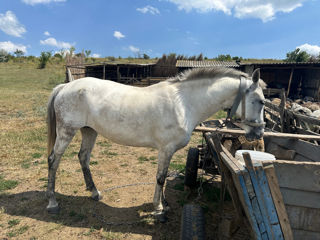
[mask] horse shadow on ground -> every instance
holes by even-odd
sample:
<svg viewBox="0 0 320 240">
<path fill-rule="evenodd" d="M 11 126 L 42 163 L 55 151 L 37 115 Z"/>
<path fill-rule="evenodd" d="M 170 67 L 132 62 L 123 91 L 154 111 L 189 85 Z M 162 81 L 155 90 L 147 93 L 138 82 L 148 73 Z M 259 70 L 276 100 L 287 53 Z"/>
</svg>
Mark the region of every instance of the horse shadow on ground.
<svg viewBox="0 0 320 240">
<path fill-rule="evenodd" d="M 180 179 L 175 179 L 167 181 L 166 192 L 167 200 L 170 206 L 170 210 L 167 215 L 168 221 L 165 223 L 156 222 L 151 214 L 153 210 L 153 206 L 152 202 L 145 203 L 139 206 L 121 208 L 107 205 L 101 201 L 97 202 L 86 196 L 68 196 L 60 193 L 56 193 L 57 200 L 60 204 L 60 210 L 59 214 L 49 214 L 46 210 L 46 206 L 48 202 L 44 191 L 30 191 L 12 194 L 5 193 L 0 195 L 0 208 L 4 209 L 5 213 L 12 216 L 19 216 L 26 217 L 49 223 L 55 223 L 71 227 L 78 227 L 83 228 L 84 233 L 94 229 L 98 230 L 102 228 L 108 231 L 126 234 L 131 233 L 152 236 L 152 239 L 178 239 L 180 232 L 180 224 L 182 207 L 178 202 L 177 196 L 182 193 L 177 193 L 174 187 L 177 183 L 182 183 Z"/>
</svg>

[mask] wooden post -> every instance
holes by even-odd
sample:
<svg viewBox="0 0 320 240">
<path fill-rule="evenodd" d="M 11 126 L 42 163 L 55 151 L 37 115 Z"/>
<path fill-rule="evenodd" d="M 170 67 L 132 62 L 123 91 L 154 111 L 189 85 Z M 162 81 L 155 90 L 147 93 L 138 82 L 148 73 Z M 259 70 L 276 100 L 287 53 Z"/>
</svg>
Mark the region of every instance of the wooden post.
<svg viewBox="0 0 320 240">
<path fill-rule="evenodd" d="M 287 98 L 289 96 L 291 85 L 293 75 L 294 69 L 295 68 L 291 68 L 291 71 L 288 85 L 287 94 Z"/>
<path fill-rule="evenodd" d="M 280 106 L 280 116 L 281 132 L 284 132 L 284 129 L 286 129 L 284 125 L 285 125 L 284 116 L 285 111 L 286 99 L 285 93 L 284 89 L 282 89 L 281 94 L 281 102 L 279 108 Z"/>
</svg>

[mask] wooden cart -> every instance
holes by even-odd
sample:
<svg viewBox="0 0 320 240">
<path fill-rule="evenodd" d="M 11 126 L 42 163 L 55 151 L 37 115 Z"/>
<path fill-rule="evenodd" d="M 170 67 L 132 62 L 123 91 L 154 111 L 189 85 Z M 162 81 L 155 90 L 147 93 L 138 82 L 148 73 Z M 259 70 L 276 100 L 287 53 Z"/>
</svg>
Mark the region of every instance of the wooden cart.
<svg viewBox="0 0 320 240">
<path fill-rule="evenodd" d="M 225 144 L 227 139 L 234 143 L 239 142 L 239 137 L 243 135 L 244 131 L 236 129 L 221 128 L 220 123 L 216 121 L 214 126 L 211 122 L 195 130 L 204 132 L 205 148 L 200 150 L 201 157 L 206 163 L 201 165 L 211 169 L 216 168 L 222 176 L 223 182 L 231 195 L 237 216 L 235 224 L 242 222 L 248 223 L 254 239 L 298 239 L 315 240 L 320 239 L 320 146 L 304 140 L 320 141 L 319 136 L 293 134 L 266 132 L 264 136 L 265 150 L 275 156 L 277 160 L 269 161 L 254 167 L 249 154 L 244 154 L 245 165 L 241 164 L 234 156 L 235 147 Z"/>
</svg>

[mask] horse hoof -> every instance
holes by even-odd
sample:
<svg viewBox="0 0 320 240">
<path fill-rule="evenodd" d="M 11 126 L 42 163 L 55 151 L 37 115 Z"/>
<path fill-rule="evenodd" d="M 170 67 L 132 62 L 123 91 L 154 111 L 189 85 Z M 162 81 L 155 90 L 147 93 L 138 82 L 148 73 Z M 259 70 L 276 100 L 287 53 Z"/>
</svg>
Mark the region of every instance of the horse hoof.
<svg viewBox="0 0 320 240">
<path fill-rule="evenodd" d="M 155 214 L 155 216 L 156 220 L 157 220 L 161 223 L 166 223 L 168 219 L 165 213 L 166 212 L 160 212 L 162 213 Z"/>
<path fill-rule="evenodd" d="M 47 208 L 48 213 L 51 214 L 58 214 L 60 211 L 60 207 L 58 206 L 53 207 Z"/>
<path fill-rule="evenodd" d="M 98 194 L 97 194 L 93 196 L 92 197 L 93 200 L 98 201 L 102 199 L 103 197 L 99 191 Z"/>
</svg>

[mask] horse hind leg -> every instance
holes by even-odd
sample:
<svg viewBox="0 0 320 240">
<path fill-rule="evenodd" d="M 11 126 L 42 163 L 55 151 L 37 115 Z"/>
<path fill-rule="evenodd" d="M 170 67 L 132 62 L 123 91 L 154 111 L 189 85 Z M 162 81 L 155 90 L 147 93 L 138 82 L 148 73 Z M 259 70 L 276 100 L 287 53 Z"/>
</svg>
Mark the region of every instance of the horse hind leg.
<svg viewBox="0 0 320 240">
<path fill-rule="evenodd" d="M 97 189 L 92 178 L 91 172 L 89 166 L 90 159 L 91 153 L 95 143 L 97 135 L 97 132 L 91 128 L 87 127 L 83 127 L 85 128 L 81 128 L 82 140 L 81 147 L 78 155 L 84 177 L 84 178 L 86 185 L 86 189 L 92 192 L 92 196 L 91 197 L 95 200 L 99 201 L 98 200 L 102 199 L 102 195 L 100 193 Z"/>
<path fill-rule="evenodd" d="M 64 128 L 60 128 L 57 132 L 57 136 L 54 147 L 49 157 L 48 158 L 48 177 L 47 196 L 49 200 L 49 203 L 47 207 L 47 211 L 50 213 L 58 213 L 59 211 L 59 206 L 57 200 L 56 202 L 55 193 L 55 184 L 56 172 L 58 168 L 62 155 L 74 136 L 76 132 L 76 130 Z"/>
<path fill-rule="evenodd" d="M 153 202 L 155 210 L 155 215 L 157 219 L 161 222 L 166 222 L 167 218 L 166 219 L 165 213 L 168 209 L 168 205 L 165 199 L 164 193 L 164 189 L 163 189 L 165 182 L 170 162 L 171 159 L 174 152 L 174 151 L 169 150 L 165 151 L 163 150 L 159 150 L 158 159 L 158 167 L 157 174 L 156 178 L 157 182 L 155 190 Z"/>
</svg>

